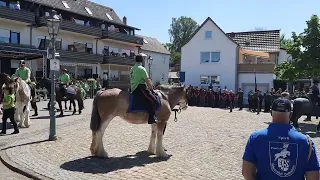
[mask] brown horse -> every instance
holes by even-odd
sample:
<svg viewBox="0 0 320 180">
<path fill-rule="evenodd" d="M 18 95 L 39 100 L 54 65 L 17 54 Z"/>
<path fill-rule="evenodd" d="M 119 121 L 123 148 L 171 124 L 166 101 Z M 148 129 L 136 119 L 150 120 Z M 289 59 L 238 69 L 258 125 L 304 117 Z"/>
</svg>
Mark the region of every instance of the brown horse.
<svg viewBox="0 0 320 180">
<path fill-rule="evenodd" d="M 105 130 L 110 122 L 114 117 L 118 116 L 130 123 L 135 124 L 146 124 L 148 119 L 148 113 L 142 112 L 128 113 L 129 101 L 130 93 L 114 88 L 116 89 L 110 89 L 103 91 L 98 92 L 94 99 L 93 104 L 93 108 L 91 118 L 91 122 L 90 127 L 92 131 L 92 143 L 90 149 L 93 156 L 103 157 L 107 157 L 108 155 L 104 149 L 102 140 Z M 186 93 L 186 89 L 180 86 L 178 87 L 161 87 L 162 90 L 156 92 L 160 98 L 160 102 L 161 106 L 156 112 L 156 117 L 160 122 L 151 125 L 152 130 L 148 152 L 152 154 L 156 154 L 157 157 L 168 157 L 164 149 L 162 144 L 163 136 L 163 131 L 169 118 L 171 114 L 171 110 L 179 103 L 181 109 L 187 109 Z M 157 144 L 156 141 L 156 135 L 157 137 Z"/>
</svg>

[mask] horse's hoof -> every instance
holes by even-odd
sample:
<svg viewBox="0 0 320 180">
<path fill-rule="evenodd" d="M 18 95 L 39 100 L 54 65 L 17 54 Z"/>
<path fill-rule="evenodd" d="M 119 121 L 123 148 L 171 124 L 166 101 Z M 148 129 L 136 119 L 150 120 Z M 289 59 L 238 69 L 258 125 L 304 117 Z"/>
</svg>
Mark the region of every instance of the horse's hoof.
<svg viewBox="0 0 320 180">
<path fill-rule="evenodd" d="M 147 151 L 149 154 L 155 154 L 155 150 L 156 149 L 152 148 L 149 147 Z"/>
<path fill-rule="evenodd" d="M 75 115 L 76 113 L 77 112 L 73 112 L 72 115 Z"/>
<path fill-rule="evenodd" d="M 156 156 L 160 158 L 167 158 L 169 156 L 164 150 L 160 152 L 156 152 Z"/>
</svg>

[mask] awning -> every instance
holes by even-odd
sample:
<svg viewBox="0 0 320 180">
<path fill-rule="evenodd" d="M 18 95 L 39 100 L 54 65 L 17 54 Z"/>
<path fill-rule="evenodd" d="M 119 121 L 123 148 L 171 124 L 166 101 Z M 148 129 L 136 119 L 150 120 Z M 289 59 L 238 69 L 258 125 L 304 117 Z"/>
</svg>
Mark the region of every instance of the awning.
<svg viewBox="0 0 320 180">
<path fill-rule="evenodd" d="M 37 49 L 33 46 L 16 44 L 4 43 L 0 43 L 0 56 L 11 57 L 9 58 L 16 59 L 35 59 L 40 58 L 47 55 L 47 51 L 45 50 L 41 50 Z"/>
<path fill-rule="evenodd" d="M 60 66 L 64 66 L 75 67 L 77 64 L 75 62 L 61 61 L 60 59 Z"/>
<path fill-rule="evenodd" d="M 75 65 L 79 66 L 92 67 L 96 65 L 94 64 L 82 63 L 78 63 Z"/>
</svg>

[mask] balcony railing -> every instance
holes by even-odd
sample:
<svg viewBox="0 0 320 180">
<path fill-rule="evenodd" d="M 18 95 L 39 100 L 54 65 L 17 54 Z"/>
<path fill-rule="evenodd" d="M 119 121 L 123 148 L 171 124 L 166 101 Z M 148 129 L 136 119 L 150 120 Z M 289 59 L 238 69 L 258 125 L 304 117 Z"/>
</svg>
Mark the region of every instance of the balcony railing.
<svg viewBox="0 0 320 180">
<path fill-rule="evenodd" d="M 116 32 L 108 31 L 104 30 L 103 32 L 102 30 L 102 34 L 104 38 L 107 38 L 115 40 L 127 42 L 141 45 L 143 44 L 143 38 L 138 37 L 136 36 L 125 34 L 126 33 Z"/>
<path fill-rule="evenodd" d="M 76 22 L 66 20 L 62 20 L 61 23 L 60 28 L 63 30 L 69 31 L 82 34 L 90 35 L 100 37 L 102 36 L 102 31 L 100 28 L 89 26 L 78 24 L 74 23 Z M 47 17 L 39 17 L 38 19 L 37 17 L 37 22 L 38 26 L 46 26 L 46 23 Z"/>
<path fill-rule="evenodd" d="M 267 63 L 269 64 L 238 64 L 238 72 L 249 72 L 266 73 L 273 73 L 275 66 L 275 64 L 271 63 Z"/>
<path fill-rule="evenodd" d="M 0 7 L 0 18 L 8 19 L 18 21 L 29 23 L 34 23 L 35 21 L 35 14 L 32 12 L 27 11 L 23 10 L 12 9 L 7 7 L 1 6 Z"/>
</svg>

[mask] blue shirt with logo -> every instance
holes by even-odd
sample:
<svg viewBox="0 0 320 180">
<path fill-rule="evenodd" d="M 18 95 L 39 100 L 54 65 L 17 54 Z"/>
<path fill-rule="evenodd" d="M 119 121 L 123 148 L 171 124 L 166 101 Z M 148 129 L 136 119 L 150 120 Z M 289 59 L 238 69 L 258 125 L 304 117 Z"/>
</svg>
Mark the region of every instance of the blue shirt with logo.
<svg viewBox="0 0 320 180">
<path fill-rule="evenodd" d="M 308 162 L 309 146 L 309 142 L 307 137 L 301 133 L 296 131 L 294 127 L 288 124 L 271 123 L 268 128 L 255 132 L 249 137 L 243 157 L 243 160 L 247 161 L 255 165 L 257 169 L 257 175 L 256 173 L 257 180 L 272 180 L 285 179 L 304 180 L 305 173 L 309 171 L 318 171 L 320 167 L 315 147 L 312 142 L 312 151 L 310 160 Z"/>
</svg>

